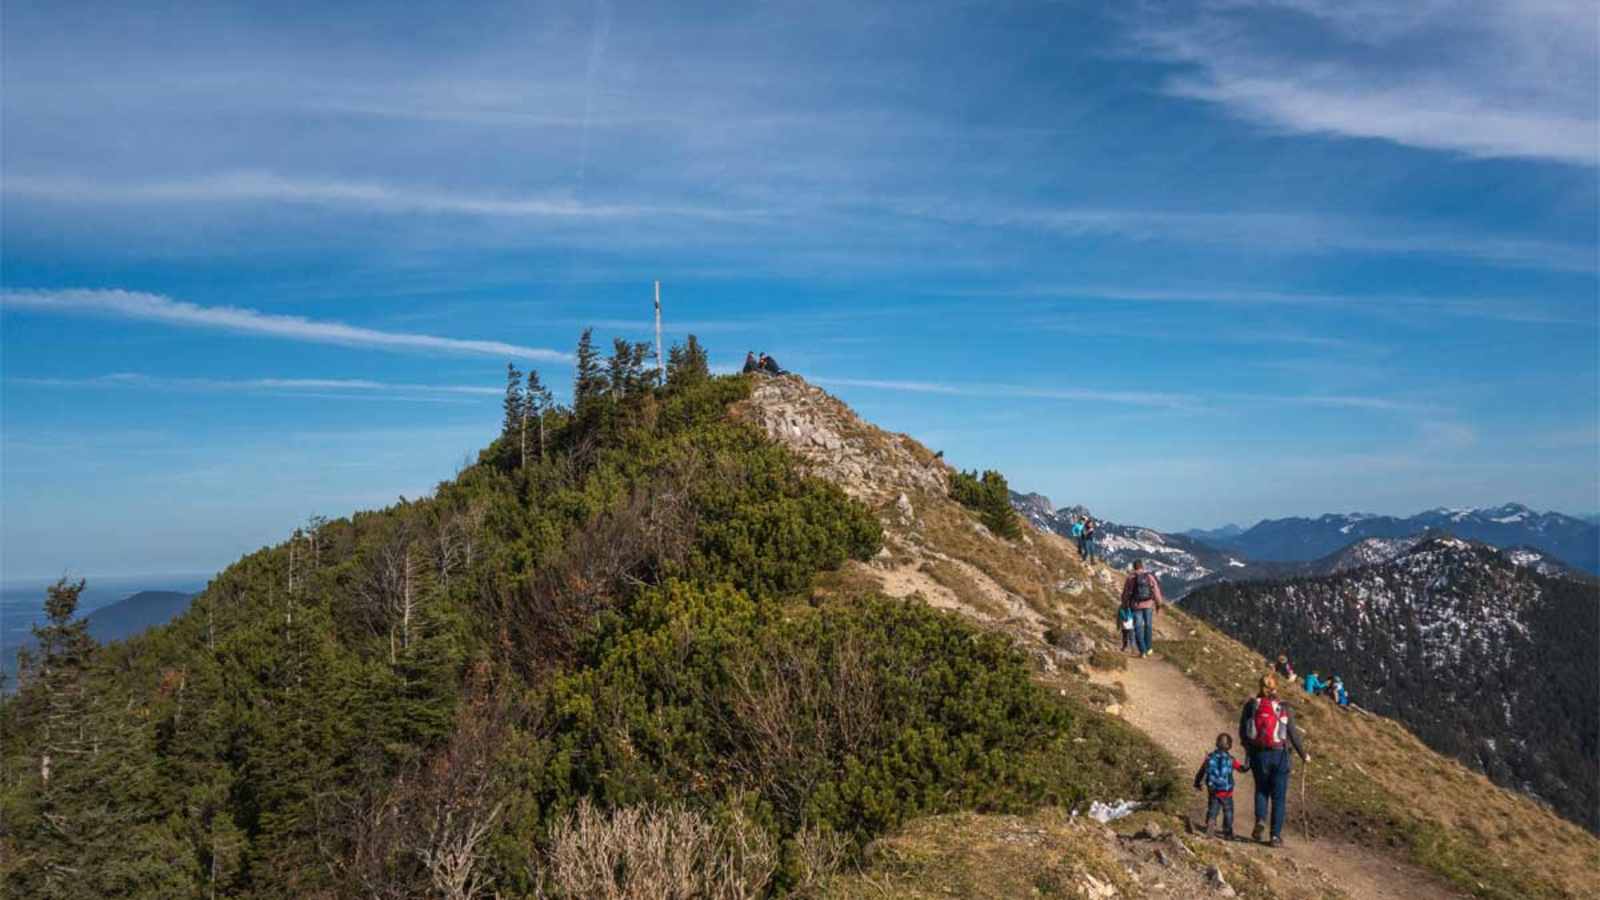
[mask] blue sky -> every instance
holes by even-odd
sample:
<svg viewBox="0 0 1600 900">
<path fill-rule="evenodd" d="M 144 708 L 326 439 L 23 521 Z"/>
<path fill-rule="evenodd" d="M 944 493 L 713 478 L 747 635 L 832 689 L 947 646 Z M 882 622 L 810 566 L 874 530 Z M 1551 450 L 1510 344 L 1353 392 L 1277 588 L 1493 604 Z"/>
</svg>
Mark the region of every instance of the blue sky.
<svg viewBox="0 0 1600 900">
<path fill-rule="evenodd" d="M 312 513 L 338 515 L 426 492 L 492 436 L 507 359 L 565 385 L 579 329 L 643 339 L 658 277 L 672 337 L 697 331 L 722 367 L 763 348 L 884 426 L 914 434 L 961 466 L 1001 468 L 1016 485 L 1120 519 L 1169 529 L 1328 511 L 1394 512 L 1512 500 L 1579 513 L 1600 509 L 1600 322 L 1597 306 L 1600 144 L 1596 21 L 1591 3 L 1214 0 L 1193 3 L 389 4 L 188 4 L 119 12 L 94 3 L 6 1 L 3 46 L 1 565 L 5 577 L 207 570 L 279 538 Z"/>
</svg>

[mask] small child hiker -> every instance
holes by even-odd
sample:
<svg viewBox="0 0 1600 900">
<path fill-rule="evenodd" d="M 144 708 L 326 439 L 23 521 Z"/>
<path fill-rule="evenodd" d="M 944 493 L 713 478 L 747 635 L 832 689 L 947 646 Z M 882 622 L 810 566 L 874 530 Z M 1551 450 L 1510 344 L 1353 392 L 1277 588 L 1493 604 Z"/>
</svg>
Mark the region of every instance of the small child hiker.
<svg viewBox="0 0 1600 900">
<path fill-rule="evenodd" d="M 1214 821 L 1220 811 L 1222 817 L 1222 838 L 1233 839 L 1234 807 L 1233 795 L 1234 787 L 1234 771 L 1243 772 L 1249 771 L 1248 764 L 1231 757 L 1232 737 L 1225 733 L 1217 735 L 1215 750 L 1207 756 L 1195 776 L 1194 789 L 1200 790 L 1203 783 L 1208 792 L 1208 799 L 1204 833 L 1209 836 Z"/>
<path fill-rule="evenodd" d="M 1134 617 L 1132 609 L 1123 605 L 1119 610 L 1118 614 L 1122 638 L 1121 651 L 1125 652 L 1135 643 L 1134 636 Z"/>
</svg>

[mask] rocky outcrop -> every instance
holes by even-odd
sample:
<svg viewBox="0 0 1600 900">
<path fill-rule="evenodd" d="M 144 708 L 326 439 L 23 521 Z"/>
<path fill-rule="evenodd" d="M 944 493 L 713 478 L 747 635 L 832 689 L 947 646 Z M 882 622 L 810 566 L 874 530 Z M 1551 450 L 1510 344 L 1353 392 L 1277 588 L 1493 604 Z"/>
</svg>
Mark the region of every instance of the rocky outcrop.
<svg viewBox="0 0 1600 900">
<path fill-rule="evenodd" d="M 1117 574 L 1104 566 L 1086 567 L 1064 539 L 1048 532 L 1028 530 L 1016 541 L 996 537 L 972 512 L 948 496 L 952 469 L 936 454 L 908 436 L 888 432 L 864 422 L 844 403 L 794 375 L 778 377 L 755 376 L 750 397 L 736 408 L 735 415 L 758 426 L 797 455 L 811 474 L 831 481 L 875 510 L 884 529 L 885 548 L 873 561 L 848 567 L 853 576 L 867 576 L 888 596 L 920 599 L 931 606 L 956 612 L 990 628 L 1012 635 L 1046 674 L 1081 665 L 1101 643 L 1113 639 L 1109 623 L 1088 611 L 1121 585 Z"/>
<path fill-rule="evenodd" d="M 840 485 L 848 494 L 876 506 L 905 494 L 930 493 L 942 496 L 948 491 L 949 467 L 934 454 L 908 436 L 886 432 L 862 422 L 845 404 L 794 375 L 774 377 L 752 376 L 757 380 L 749 400 L 742 404 L 738 412 L 763 428 L 770 437 L 790 448 L 803 459 L 812 473 Z"/>
</svg>

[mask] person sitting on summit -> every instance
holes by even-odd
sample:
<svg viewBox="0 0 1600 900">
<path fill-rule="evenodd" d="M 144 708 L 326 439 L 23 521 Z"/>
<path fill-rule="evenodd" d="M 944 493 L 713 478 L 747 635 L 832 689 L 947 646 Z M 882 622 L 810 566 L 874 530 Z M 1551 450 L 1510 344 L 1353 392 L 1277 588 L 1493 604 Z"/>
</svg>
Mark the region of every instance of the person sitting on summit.
<svg viewBox="0 0 1600 900">
<path fill-rule="evenodd" d="M 759 370 L 760 366 L 754 351 L 747 351 L 747 355 L 743 365 L 742 374 L 750 374 Z"/>
<path fill-rule="evenodd" d="M 785 370 L 781 368 L 773 357 L 763 352 L 759 362 L 759 368 L 770 375 L 779 376 L 786 374 Z"/>
</svg>

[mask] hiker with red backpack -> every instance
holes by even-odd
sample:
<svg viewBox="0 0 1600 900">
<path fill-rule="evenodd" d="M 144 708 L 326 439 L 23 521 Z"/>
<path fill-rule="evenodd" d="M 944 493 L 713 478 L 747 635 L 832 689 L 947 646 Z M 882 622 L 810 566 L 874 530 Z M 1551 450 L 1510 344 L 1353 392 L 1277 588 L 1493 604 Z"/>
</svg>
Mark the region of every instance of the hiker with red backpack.
<svg viewBox="0 0 1600 900">
<path fill-rule="evenodd" d="M 1234 771 L 1249 771 L 1249 765 L 1236 760 L 1231 754 L 1233 740 L 1230 735 L 1223 733 L 1216 737 L 1216 748 L 1203 762 L 1194 779 L 1194 788 L 1199 791 L 1204 783 L 1208 791 L 1208 802 L 1204 828 L 1204 834 L 1210 835 L 1213 821 L 1221 814 L 1223 839 L 1231 840 L 1234 836 Z"/>
<path fill-rule="evenodd" d="M 1248 755 L 1248 765 L 1253 775 L 1255 787 L 1255 823 L 1252 836 L 1255 841 L 1262 842 L 1267 824 L 1269 802 L 1271 807 L 1270 845 L 1281 848 L 1292 765 L 1290 747 L 1308 764 L 1311 758 L 1303 749 L 1301 733 L 1294 722 L 1292 710 L 1278 699 L 1278 679 L 1270 672 L 1260 678 L 1259 694 L 1245 703 L 1241 714 L 1239 735 Z"/>
<path fill-rule="evenodd" d="M 1133 611 L 1136 649 L 1141 657 L 1148 657 L 1151 653 L 1153 615 L 1165 604 L 1158 579 L 1152 574 L 1144 570 L 1143 560 L 1136 560 L 1133 564 L 1133 570 L 1124 584 L 1121 600 L 1122 606 Z"/>
</svg>

